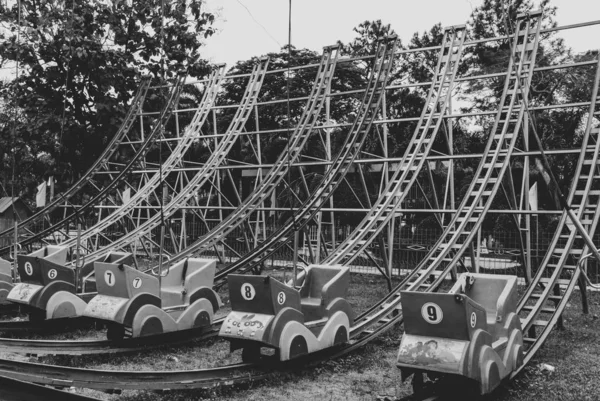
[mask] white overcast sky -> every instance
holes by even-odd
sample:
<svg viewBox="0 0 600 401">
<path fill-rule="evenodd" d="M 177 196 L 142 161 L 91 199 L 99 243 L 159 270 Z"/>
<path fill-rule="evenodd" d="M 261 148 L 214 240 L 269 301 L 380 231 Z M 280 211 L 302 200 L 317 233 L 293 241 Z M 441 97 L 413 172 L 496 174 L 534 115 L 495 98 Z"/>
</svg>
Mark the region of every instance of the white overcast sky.
<svg viewBox="0 0 600 401">
<path fill-rule="evenodd" d="M 356 36 L 352 29 L 363 21 L 381 19 L 383 23 L 390 24 L 405 45 L 415 32 L 423 33 L 439 22 L 444 26 L 464 24 L 474 8 L 481 4 L 482 0 L 292 0 L 292 44 L 298 48 L 306 48 L 320 52 L 323 46 L 335 44 L 337 40 L 347 43 Z M 207 39 L 202 56 L 214 63 L 226 63 L 230 68 L 237 61 L 277 51 L 288 42 L 288 10 L 289 0 L 206 0 L 207 9 L 217 14 L 218 20 L 215 25 L 219 32 Z M 600 0 L 552 0 L 552 4 L 558 7 L 556 18 L 560 26 L 600 19 Z M 600 24 L 595 26 L 565 31 L 560 34 L 576 52 L 600 48 Z"/>
<path fill-rule="evenodd" d="M 307 48 L 320 53 L 324 46 L 334 44 L 339 40 L 348 44 L 356 35 L 352 29 L 363 21 L 380 19 L 396 31 L 405 45 L 415 32 L 423 33 L 439 22 L 444 26 L 465 24 L 473 9 L 481 4 L 483 0 L 292 0 L 292 44 L 298 48 Z M 289 0 L 205 0 L 205 8 L 218 16 L 214 26 L 219 32 L 206 40 L 206 46 L 201 49 L 202 57 L 214 63 L 226 63 L 230 68 L 237 61 L 277 51 L 288 42 L 288 10 Z M 551 4 L 558 7 L 556 18 L 560 26 L 600 19 L 600 0 L 552 0 Z M 576 52 L 600 48 L 600 24 L 588 27 L 569 30 L 559 33 Z M 14 66 L 8 65 L 0 70 L 0 79 L 9 79 L 14 76 Z"/>
</svg>

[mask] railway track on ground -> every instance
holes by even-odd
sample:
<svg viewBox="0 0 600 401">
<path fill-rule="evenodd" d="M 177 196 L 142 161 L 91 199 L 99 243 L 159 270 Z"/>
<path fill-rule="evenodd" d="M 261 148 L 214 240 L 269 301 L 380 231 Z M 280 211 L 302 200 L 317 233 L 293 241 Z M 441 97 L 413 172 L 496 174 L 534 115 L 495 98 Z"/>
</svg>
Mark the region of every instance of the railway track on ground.
<svg viewBox="0 0 600 401">
<path fill-rule="evenodd" d="M 0 399 L 4 401 L 20 401 L 24 400 L 31 401 L 46 401 L 50 400 L 73 401 L 79 400 L 84 401 L 98 400 L 95 398 L 88 397 L 81 395 L 67 392 L 31 383 L 0 376 Z"/>
<path fill-rule="evenodd" d="M 0 352 L 7 352 L 41 356 L 42 355 L 88 355 L 133 353 L 164 346 L 172 346 L 184 344 L 189 342 L 211 338 L 217 335 L 223 319 L 219 319 L 210 326 L 206 327 L 167 333 L 144 337 L 125 339 L 117 341 L 113 340 L 41 340 L 0 338 Z"/>
</svg>

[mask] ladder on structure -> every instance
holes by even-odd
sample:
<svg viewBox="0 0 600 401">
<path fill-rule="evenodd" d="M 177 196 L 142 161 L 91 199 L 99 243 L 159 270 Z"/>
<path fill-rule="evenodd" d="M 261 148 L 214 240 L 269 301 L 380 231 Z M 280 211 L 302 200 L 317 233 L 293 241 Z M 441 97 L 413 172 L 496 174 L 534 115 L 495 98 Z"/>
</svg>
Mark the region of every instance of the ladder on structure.
<svg viewBox="0 0 600 401">
<path fill-rule="evenodd" d="M 445 115 L 455 76 L 458 68 L 466 33 L 466 26 L 449 27 L 445 29 L 437 65 L 422 113 L 408 147 L 392 177 L 375 204 L 356 228 L 322 263 L 329 264 L 349 264 L 362 252 L 366 249 L 381 231 L 394 217 L 395 210 L 407 196 L 424 164 L 430 152 Z"/>
<path fill-rule="evenodd" d="M 162 215 L 167 218 L 177 211 L 182 204 L 186 204 L 197 192 L 200 188 L 208 182 L 218 166 L 224 161 L 233 145 L 241 133 L 256 103 L 269 63 L 268 57 L 260 60 L 254 68 L 240 104 L 226 132 L 209 159 L 180 192 L 171 199 L 167 205 L 163 206 Z M 90 253 L 86 260 L 95 260 L 114 250 L 121 249 L 148 234 L 161 223 L 161 213 L 156 213 L 140 226 L 113 242 L 108 246 Z"/>
<path fill-rule="evenodd" d="M 525 317 L 521 319 L 524 333 L 525 353 L 525 365 L 543 343 L 558 320 L 579 278 L 582 258 L 589 251 L 578 231 L 569 225 L 569 217 L 566 211 L 562 215 L 555 234 L 532 282 L 519 302 L 518 309 L 520 315 Z M 592 93 L 586 128 L 583 138 L 581 152 L 567 202 L 590 236 L 597 228 L 600 212 L 600 125 L 593 126 L 593 118 L 600 119 L 600 99 L 599 95 L 600 75 L 600 59 L 599 57 Z"/>
<path fill-rule="evenodd" d="M 332 163 L 326 170 L 319 186 L 301 206 L 294 217 L 274 233 L 262 244 L 217 274 L 216 280 L 222 282 L 227 274 L 233 271 L 247 271 L 254 268 L 288 242 L 294 229 L 301 229 L 312 220 L 342 181 L 360 152 L 367 135 L 379 109 L 393 61 L 396 42 L 396 36 L 380 41 L 367 87 L 355 121 L 343 145 L 341 150 Z"/>
<path fill-rule="evenodd" d="M 199 253 L 215 246 L 220 242 L 232 231 L 239 226 L 270 197 L 285 177 L 289 166 L 288 162 L 297 160 L 314 128 L 329 92 L 339 54 L 339 45 L 324 47 L 323 53 L 312 90 L 299 122 L 294 130 L 290 146 L 281 154 L 256 191 L 252 192 L 242 204 L 228 215 L 225 220 L 220 223 L 212 230 L 178 254 L 173 256 L 172 261 L 176 262 L 192 255 Z"/>
<path fill-rule="evenodd" d="M 516 29 L 509 61 L 508 71 L 496 118 L 480 163 L 468 190 L 456 213 L 438 241 L 424 259 L 413 271 L 407 284 L 407 290 L 429 289 L 433 290 L 456 264 L 473 240 L 499 188 L 510 161 L 521 126 L 526 107 L 526 103 L 535 64 L 541 21 L 541 11 L 518 15 Z M 426 281 L 438 268 L 443 270 L 430 288 Z"/>
</svg>

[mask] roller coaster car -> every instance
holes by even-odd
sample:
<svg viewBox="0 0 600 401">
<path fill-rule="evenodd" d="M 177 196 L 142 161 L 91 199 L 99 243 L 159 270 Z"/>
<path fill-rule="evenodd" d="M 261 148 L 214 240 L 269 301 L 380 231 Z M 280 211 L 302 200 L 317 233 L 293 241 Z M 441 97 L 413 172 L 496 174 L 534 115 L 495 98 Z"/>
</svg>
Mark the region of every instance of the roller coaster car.
<svg viewBox="0 0 600 401">
<path fill-rule="evenodd" d="M 68 248 L 57 246 L 49 246 L 27 255 L 18 255 L 17 260 L 20 283 L 15 284 L 7 297 L 8 301 L 28 306 L 30 320 L 39 320 L 81 316 L 85 308 L 88 297 L 82 297 L 82 294 L 78 294 L 82 288 L 87 289 L 91 287 L 95 290 L 95 284 L 92 280 L 92 263 L 85 265 L 80 269 L 79 284 L 75 284 L 76 276 L 74 268 L 66 266 L 68 259 Z M 113 252 L 105 257 L 105 260 L 131 260 L 131 254 Z"/>
<path fill-rule="evenodd" d="M 350 277 L 348 268 L 340 266 L 328 266 L 312 265 L 298 275 L 297 282 L 303 282 L 301 289 L 297 290 L 273 278 L 266 276 L 228 275 L 228 282 L 232 311 L 225 320 L 220 330 L 220 335 L 231 342 L 231 351 L 242 348 L 242 356 L 245 361 L 253 361 L 258 358 L 262 347 L 275 349 L 281 361 L 289 360 L 302 355 L 347 342 L 349 338 L 349 328 L 353 323 L 354 313 L 346 298 Z"/>
<path fill-rule="evenodd" d="M 117 340 L 127 337 L 138 337 L 199 327 L 210 326 L 221 302 L 218 296 L 212 289 L 216 265 L 216 260 L 190 258 L 176 264 L 170 268 L 166 276 L 162 277 L 160 284 L 157 276 L 141 272 L 123 264 L 95 263 L 94 268 L 97 279 L 98 294 L 88 304 L 84 312 L 85 316 L 109 322 L 107 334 L 108 339 Z"/>
<path fill-rule="evenodd" d="M 6 298 L 11 302 L 28 306 L 30 320 L 42 320 L 46 318 L 54 318 L 74 316 L 83 311 L 85 303 L 75 295 L 74 274 L 73 269 L 66 267 L 69 252 L 67 247 L 53 246 L 47 246 L 27 255 L 17 255 L 17 269 L 20 279 L 20 283 L 16 283 Z M 58 302 L 57 293 L 66 293 L 70 302 Z"/>
<path fill-rule="evenodd" d="M 502 380 L 523 363 L 523 338 L 520 320 L 516 312 L 518 300 L 516 276 L 506 276 L 482 274 L 463 274 L 450 291 L 445 294 L 402 291 L 401 296 L 405 333 L 402 338 L 396 365 L 401 369 L 403 380 L 414 373 L 417 383 L 422 383 L 422 373 L 439 377 L 440 373 L 459 375 L 475 381 L 481 394 L 491 393 Z"/>
<path fill-rule="evenodd" d="M 6 297 L 13 287 L 13 282 L 11 272 L 11 263 L 5 260 L 0 258 L 0 304 L 4 304 L 8 303 Z"/>
</svg>

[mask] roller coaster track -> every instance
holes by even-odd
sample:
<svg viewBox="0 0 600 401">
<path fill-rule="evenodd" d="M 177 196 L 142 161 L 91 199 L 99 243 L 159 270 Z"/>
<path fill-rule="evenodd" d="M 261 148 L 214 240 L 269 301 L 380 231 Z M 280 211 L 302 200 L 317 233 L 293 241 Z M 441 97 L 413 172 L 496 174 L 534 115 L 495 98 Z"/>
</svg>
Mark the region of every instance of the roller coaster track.
<svg viewBox="0 0 600 401">
<path fill-rule="evenodd" d="M 117 150 L 126 138 L 135 120 L 138 113 L 141 109 L 150 85 L 150 78 L 144 78 L 140 84 L 121 126 L 109 144 L 96 161 L 80 179 L 64 193 L 60 194 L 44 208 L 27 218 L 18 223 L 18 230 L 25 229 L 50 213 L 63 202 L 67 201 L 85 187 L 90 184 L 98 172 L 107 170 L 107 164 Z M 14 229 L 8 229 L 0 233 L 0 238 L 14 234 Z M 4 254 L 7 249 L 1 249 L 0 254 Z"/>
<path fill-rule="evenodd" d="M 66 401 L 79 400 L 85 401 L 86 400 L 98 400 L 96 399 L 51 388 L 0 376 L 0 399 L 7 401 L 16 401 L 20 400 L 35 401 L 60 400 Z"/>
<path fill-rule="evenodd" d="M 240 225 L 258 208 L 263 204 L 264 200 L 268 199 L 284 178 L 291 163 L 298 159 L 308 139 L 312 133 L 326 99 L 329 87 L 333 78 L 339 54 L 339 45 L 324 47 L 321 60 L 309 99 L 304 109 L 298 124 L 294 130 L 290 144 L 278 158 L 274 165 L 264 178 L 260 186 L 251 194 L 238 207 L 213 229 L 181 252 L 173 256 L 170 261 L 174 263 L 191 255 L 212 247 L 222 240 L 233 230 Z"/>
<path fill-rule="evenodd" d="M 568 216 L 565 210 L 549 249 L 533 280 L 519 302 L 518 311 L 522 315 L 527 312 L 527 317 L 521 319 L 524 333 L 526 347 L 523 366 L 510 374 L 512 379 L 523 369 L 543 344 L 561 315 L 577 282 L 580 272 L 579 260 L 588 251 L 576 229 L 570 229 L 567 223 Z M 595 231 L 600 217 L 600 192 L 597 188 L 600 177 L 600 126 L 592 127 L 593 118 L 600 116 L 598 89 L 600 82 L 600 63 L 599 59 L 593 88 L 588 120 L 582 146 L 583 151 L 580 156 L 568 201 L 577 212 L 577 216 L 591 235 Z M 436 289 L 443 278 L 457 261 L 456 254 L 438 278 L 431 285 L 423 284 L 434 268 L 446 261 L 442 252 L 450 248 L 443 236 L 422 263 L 392 291 L 357 319 L 351 330 L 351 335 L 361 332 L 369 332 L 368 328 L 376 325 L 402 322 L 402 314 L 393 315 L 400 303 L 400 290 L 405 289 L 432 291 Z M 519 119 L 526 104 L 527 88 L 530 82 L 539 32 L 538 13 L 531 13 L 528 19 L 520 19 L 512 55 L 518 56 L 517 49 L 521 54 L 519 65 L 515 71 L 510 64 L 518 57 L 513 57 L 509 63 L 509 71 L 513 71 L 507 78 L 501 105 L 505 104 L 505 95 L 519 93 L 523 95 Z M 482 185 L 478 185 L 480 178 L 476 178 L 452 223 L 467 222 L 464 211 L 473 197 L 483 193 L 490 190 Z M 498 160 L 491 160 L 487 151 L 477 172 L 488 167 L 499 168 Z M 499 110 L 496 120 L 510 120 L 510 115 L 504 110 Z M 529 38 L 532 23 L 536 25 L 534 39 Z M 472 202 L 473 208 L 483 211 L 486 206 L 477 207 L 480 202 Z M 510 82 L 521 80 L 521 91 Z M 450 226 L 445 234 L 457 235 Z M 496 137 L 501 138 L 497 134 L 489 138 L 488 147 Z M 569 279 L 560 279 L 565 273 Z M 547 316 L 540 320 L 539 315 Z M 434 264 L 427 265 L 433 259 Z M 464 244 L 473 239 L 468 238 Z M 377 327 L 372 331 L 379 332 Z"/>
<path fill-rule="evenodd" d="M 407 287 L 433 291 L 436 287 L 436 283 L 426 288 L 417 281 L 410 281 L 423 272 L 417 268 L 414 274 L 409 275 L 389 294 L 358 317 L 350 332 L 351 344 L 313 354 L 291 363 L 272 363 L 267 366 L 244 364 L 237 364 L 210 369 L 179 371 L 130 372 L 82 369 L 5 360 L 0 360 L 0 374 L 10 377 L 33 382 L 57 386 L 71 386 L 91 388 L 103 390 L 116 389 L 176 389 L 207 388 L 259 380 L 269 375 L 273 372 L 296 368 L 304 362 L 308 365 L 341 356 L 365 344 L 402 321 L 402 314 L 393 314 L 397 309 L 400 300 L 399 291 Z M 520 71 L 528 77 L 522 78 L 512 73 L 512 61 L 508 63 L 511 73 L 507 78 L 507 82 L 527 80 L 521 84 L 522 91 L 518 91 L 519 85 L 505 85 L 499 111 L 485 155 L 477 172 L 489 167 L 497 168 L 497 158 L 490 157 L 490 144 L 506 135 L 510 122 L 514 99 L 510 99 L 510 107 L 503 107 L 507 97 L 519 95 L 527 96 L 528 81 L 531 77 L 529 71 L 533 66 L 539 31 L 539 26 L 532 41 L 529 37 L 531 26 L 536 24 L 539 13 L 531 13 L 528 18 L 521 17 L 515 34 L 516 38 L 527 38 L 520 50 L 521 56 L 518 66 L 529 65 L 529 67 Z M 580 160 L 578 170 L 582 170 L 584 165 L 591 165 L 588 173 L 578 172 L 579 181 L 589 180 L 585 175 L 594 178 L 600 177 L 594 169 L 598 167 L 598 149 L 593 150 L 589 138 L 584 140 L 585 154 Z M 478 191 L 480 195 L 484 190 L 481 185 L 472 185 L 463 203 L 468 204 L 473 190 Z M 582 191 L 575 182 L 570 195 L 572 202 L 577 191 Z M 594 104 L 599 100 L 597 96 L 598 72 L 594 88 Z M 588 121 L 586 132 L 598 136 L 598 127 L 590 130 Z M 501 135 L 496 134 L 499 120 L 504 123 Z M 574 285 L 578 271 L 574 269 L 572 278 L 568 285 Z M 460 213 L 451 223 L 456 224 L 464 215 Z M 541 283 L 543 268 L 535 276 Z M 516 40 L 513 49 L 513 55 L 518 48 Z M 580 207 L 581 210 L 592 212 L 590 208 Z M 259 369 L 259 373 L 249 372 L 250 369 Z M 443 237 L 438 245 L 446 245 Z M 590 190 L 591 184 L 585 184 L 586 190 Z M 424 263 L 427 273 L 429 273 L 428 263 Z M 534 345 L 543 340 L 540 335 Z M 545 327 L 555 325 L 551 320 Z M 598 115 L 599 111 L 594 111 L 590 115 Z M 586 213 L 582 212 L 584 224 Z M 375 325 L 373 330 L 366 329 Z M 450 235 L 456 235 L 449 229 Z M 546 288 L 552 288 L 551 282 Z M 588 163 L 590 155 L 593 159 Z M 522 116 L 522 110 L 517 112 Z M 513 132 L 519 132 L 517 127 Z M 557 237 L 564 235 L 557 233 Z M 486 207 L 482 206 L 478 211 Z M 561 312 L 557 309 L 556 314 Z"/>
<path fill-rule="evenodd" d="M 584 244 L 578 231 L 569 227 L 568 222 L 570 218 L 565 210 L 562 216 L 549 248 L 531 284 L 519 302 L 518 311 L 521 316 L 526 313 L 526 317 L 521 319 L 526 347 L 523 366 L 529 361 L 545 341 L 561 315 L 580 276 L 580 260 L 588 251 L 588 246 Z M 600 216 L 600 125 L 593 126 L 593 118 L 600 118 L 600 99 L 599 95 L 600 75 L 600 58 L 599 56 L 586 128 L 582 143 L 582 151 L 580 155 L 567 202 L 589 234 L 593 235 L 597 227 Z M 513 377 L 523 368 L 512 373 Z M 567 275 L 566 279 L 560 277 Z"/>
<path fill-rule="evenodd" d="M 162 213 L 156 213 L 142 224 L 104 248 L 89 253 L 86 257 L 86 261 L 92 261 L 101 257 L 107 253 L 121 248 L 148 234 L 152 229 L 160 225 L 163 216 L 167 218 L 174 213 L 194 195 L 211 177 L 218 166 L 224 162 L 230 150 L 237 140 L 254 108 L 268 67 L 269 59 L 264 57 L 254 68 L 240 104 L 225 134 L 209 158 L 186 185 L 163 208 Z"/>
<path fill-rule="evenodd" d="M 139 388 L 141 382 L 161 382 L 157 388 L 187 388 L 212 386 L 220 384 L 230 384 L 237 381 L 244 382 L 258 379 L 269 374 L 255 375 L 250 376 L 246 373 L 236 378 L 230 376 L 236 371 L 253 367 L 247 364 L 238 364 L 220 368 L 196 371 L 174 372 L 141 372 L 128 372 L 128 379 L 118 372 L 104 372 L 81 369 L 70 370 L 66 377 L 64 369 L 73 369 L 53 366 L 49 366 L 11 361 L 0 361 L 0 371 L 10 370 L 9 377 L 22 378 L 26 377 L 33 372 L 38 378 L 31 381 L 57 385 L 61 380 L 66 385 L 75 385 L 84 387 L 108 389 L 121 388 Z M 395 42 L 395 37 L 382 43 L 378 52 L 379 57 L 376 63 L 367 93 L 368 97 L 363 106 L 359 119 L 364 120 L 369 111 L 371 117 L 375 114 L 379 101 L 372 103 L 373 96 L 377 93 L 380 99 L 382 88 L 390 68 Z M 336 350 L 337 355 L 349 352 L 363 345 L 371 339 L 392 327 L 391 319 L 387 324 L 381 325 L 376 333 L 372 333 L 357 340 L 340 350 Z M 319 353 L 309 358 L 314 362 L 330 358 L 331 354 Z M 360 148 L 362 141 L 354 143 L 351 138 L 348 146 L 343 147 L 347 150 Z M 355 131 L 354 140 L 358 135 L 356 131 L 367 131 L 368 127 L 360 129 Z M 352 335 L 355 339 L 361 332 L 354 330 Z M 344 164 L 337 158 L 335 163 L 338 167 Z M 147 388 L 154 388 L 152 384 L 148 384 Z M 345 158 L 346 163 L 352 163 Z"/>
<path fill-rule="evenodd" d="M 394 216 L 394 209 L 403 202 L 426 161 L 443 121 L 443 116 L 446 111 L 454 80 L 458 68 L 466 33 L 465 25 L 446 28 L 442 42 L 442 48 L 430 89 L 421 115 L 408 147 L 391 179 L 374 205 L 351 235 L 344 240 L 322 263 L 327 264 L 349 264 L 364 250 L 366 249 L 376 236 Z"/>
<path fill-rule="evenodd" d="M 245 272 L 255 267 L 277 250 L 288 242 L 289 234 L 295 229 L 300 229 L 312 220 L 346 175 L 360 151 L 378 111 L 381 103 L 387 80 L 393 61 L 393 56 L 396 44 L 396 37 L 389 37 L 379 43 L 374 62 L 362 102 L 358 111 L 356 119 L 346 138 L 342 148 L 324 174 L 319 186 L 301 206 L 294 216 L 261 244 L 235 262 L 218 272 L 215 278 L 215 286 L 223 285 L 226 275 L 234 271 Z"/>
<path fill-rule="evenodd" d="M 230 216 L 214 230 L 220 233 L 219 226 L 226 225 L 225 229 L 236 221 L 243 222 L 244 216 L 250 214 L 246 210 L 250 208 L 256 208 L 273 191 L 284 176 L 286 172 L 288 157 L 297 159 L 317 120 L 328 93 L 328 87 L 333 77 L 339 53 L 339 45 L 325 48 L 311 95 L 310 100 L 305 109 L 297 127 L 290 146 L 279 159 L 280 161 L 265 178 L 264 183 L 260 188 L 264 190 L 253 193 L 245 203 L 236 212 L 241 209 L 246 208 L 231 218 Z M 69 342 L 58 342 L 0 339 L 0 349 L 6 349 L 12 352 L 22 352 L 52 354 L 71 354 L 79 352 L 92 353 L 115 352 L 127 352 L 135 346 L 127 346 L 111 347 L 109 342 L 88 342 L 84 344 Z M 10 322 L 9 328 L 19 331 L 29 330 L 33 327 L 26 322 L 20 322 L 18 327 Z M 171 264 L 177 262 L 178 258 L 186 257 L 193 245 L 170 260 Z M 225 236 L 227 232 L 221 234 Z"/>
<path fill-rule="evenodd" d="M 108 340 L 80 340 L 74 341 L 17 339 L 9 338 L 0 338 L 0 352 L 7 352 L 31 355 L 87 355 L 132 353 L 165 346 L 166 344 L 172 346 L 198 340 L 202 340 L 216 336 L 223 319 L 216 319 L 209 328 L 192 329 L 175 332 L 171 332 L 144 337 L 123 339 L 118 341 Z"/>
<path fill-rule="evenodd" d="M 25 246 L 38 241 L 61 228 L 66 226 L 71 222 L 79 218 L 84 211 L 94 206 L 100 201 L 125 178 L 128 173 L 146 154 L 156 138 L 161 134 L 162 130 L 171 116 L 174 108 L 177 103 L 186 77 L 183 74 L 178 76 L 177 80 L 172 88 L 165 105 L 162 110 L 158 121 L 154 126 L 151 132 L 146 138 L 144 142 L 126 165 L 115 177 L 111 177 L 110 183 L 99 190 L 87 203 L 83 205 L 70 215 L 48 228 L 38 232 L 20 242 L 20 246 Z M 0 250 L 0 254 L 7 252 L 10 247 L 6 247 Z"/>
<path fill-rule="evenodd" d="M 170 174 L 181 162 L 183 157 L 191 145 L 201 137 L 201 128 L 204 124 L 215 102 L 224 74 L 224 66 L 220 66 L 213 71 L 209 78 L 202 98 L 198 109 L 189 125 L 185 129 L 177 145 L 172 151 L 167 160 L 162 165 L 160 174 L 158 171 L 132 196 L 130 200 L 101 221 L 80 234 L 79 241 L 83 242 L 101 233 L 114 224 L 130 214 L 133 209 L 149 198 L 150 194 L 158 189 L 161 183 L 161 178 Z M 74 246 L 79 239 L 73 238 L 62 243 L 61 246 Z"/>
<path fill-rule="evenodd" d="M 0 375 L 20 380 L 61 387 L 78 387 L 102 390 L 128 389 L 137 390 L 143 388 L 148 390 L 173 389 L 210 388 L 219 386 L 250 382 L 263 379 L 276 372 L 298 369 L 298 366 L 308 366 L 339 357 L 354 351 L 385 332 L 393 328 L 398 321 L 398 317 L 388 320 L 378 327 L 377 331 L 360 336 L 355 332 L 351 334 L 352 342 L 340 347 L 332 348 L 286 362 L 270 361 L 265 365 L 257 364 L 242 363 L 207 369 L 176 371 L 154 371 L 150 372 L 130 371 L 116 371 L 74 368 L 10 360 L 0 359 Z"/>
<path fill-rule="evenodd" d="M 494 125 L 489 137 L 485 151 L 471 185 L 453 218 L 438 241 L 420 264 L 409 274 L 387 295 L 356 319 L 350 335 L 362 332 L 379 331 L 380 324 L 387 325 L 391 321 L 398 323 L 402 322 L 402 313 L 397 313 L 400 303 L 400 290 L 421 290 L 428 292 L 435 290 L 450 270 L 456 264 L 474 236 L 498 188 L 503 174 L 508 164 L 526 107 L 526 99 L 533 70 L 539 37 L 539 25 L 541 11 L 518 16 L 517 26 L 512 47 L 512 56 L 509 61 L 508 74 L 505 83 Z M 424 282 L 439 266 L 445 269 L 430 286 Z M 497 168 L 496 175 L 491 175 Z"/>
<path fill-rule="evenodd" d="M 541 12 L 519 15 L 508 68 L 509 74 L 506 79 L 497 114 L 481 161 L 463 200 L 437 243 L 410 275 L 414 281 L 409 282 L 408 290 L 415 290 L 429 286 L 425 282 L 434 271 L 441 267 L 444 271 L 434 284 L 434 288 L 442 280 L 451 267 L 455 266 L 474 238 L 500 186 L 505 173 L 509 166 L 511 156 L 515 146 L 526 108 L 526 102 L 533 73 L 539 38 Z"/>
</svg>

